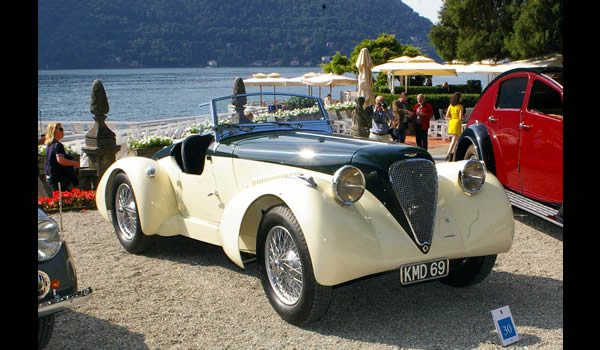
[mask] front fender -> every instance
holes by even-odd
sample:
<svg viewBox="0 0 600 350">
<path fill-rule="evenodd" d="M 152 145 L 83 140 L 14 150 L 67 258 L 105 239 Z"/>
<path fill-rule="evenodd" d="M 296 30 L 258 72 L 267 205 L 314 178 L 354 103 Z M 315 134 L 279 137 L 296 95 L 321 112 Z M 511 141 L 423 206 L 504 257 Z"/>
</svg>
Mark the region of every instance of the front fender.
<svg viewBox="0 0 600 350">
<path fill-rule="evenodd" d="M 263 211 L 276 204 L 283 203 L 289 207 L 298 221 L 305 237 L 316 280 L 319 284 L 331 286 L 365 276 L 398 268 L 404 264 L 444 257 L 455 258 L 496 254 L 508 251 L 511 247 L 514 234 L 514 222 L 511 208 L 502 186 L 493 174 L 488 174 L 481 192 L 470 196 L 463 193 L 458 183 L 458 171 L 464 167 L 464 161 L 438 165 L 438 200 L 434 233 L 430 250 L 426 255 L 421 252 L 407 233 L 386 208 L 372 193 L 367 190 L 359 201 L 349 206 L 340 205 L 334 198 L 330 176 L 313 174 L 316 187 L 307 186 L 304 181 L 293 177 L 276 180 L 250 187 L 233 197 L 224 210 L 220 228 L 223 248 L 228 257 L 240 267 L 244 266 L 240 254 L 240 243 L 244 244 L 249 252 L 256 249 L 248 244 L 256 235 Z"/>
<path fill-rule="evenodd" d="M 159 161 L 143 157 L 127 157 L 117 161 L 108 168 L 100 180 L 96 193 L 96 202 L 99 213 L 108 220 L 110 220 L 109 213 L 112 207 L 113 199 L 113 182 L 116 175 L 122 172 L 126 174 L 133 189 L 140 219 L 140 224 L 143 232 L 148 235 L 156 234 L 161 224 L 168 218 L 177 214 L 177 204 L 175 194 L 166 170 L 161 166 Z M 153 167 L 156 171 L 154 177 L 148 176 L 145 171 Z"/>
<path fill-rule="evenodd" d="M 455 159 L 459 160 L 463 159 L 468 147 L 471 145 L 475 146 L 479 159 L 483 160 L 487 168 L 492 174 L 496 174 L 496 168 L 494 154 L 489 133 L 485 125 L 481 123 L 477 123 L 471 125 L 463 131 L 458 140 L 456 150 L 456 155 Z"/>
<path fill-rule="evenodd" d="M 307 223 L 313 210 L 312 206 L 318 207 L 322 199 L 324 187 L 328 183 L 327 180 L 317 180 L 320 184 L 316 188 L 310 187 L 302 180 L 291 177 L 271 181 L 247 188 L 236 195 L 227 203 L 222 216 L 219 229 L 223 249 L 226 254 L 234 263 L 243 268 L 244 266 L 241 258 L 239 245 L 240 239 L 244 239 L 244 235 L 248 236 L 246 245 L 255 248 L 255 242 L 250 241 L 255 238 L 264 210 L 277 204 L 283 203 L 290 208 L 298 220 L 305 233 L 310 252 L 312 248 L 309 240 Z"/>
</svg>

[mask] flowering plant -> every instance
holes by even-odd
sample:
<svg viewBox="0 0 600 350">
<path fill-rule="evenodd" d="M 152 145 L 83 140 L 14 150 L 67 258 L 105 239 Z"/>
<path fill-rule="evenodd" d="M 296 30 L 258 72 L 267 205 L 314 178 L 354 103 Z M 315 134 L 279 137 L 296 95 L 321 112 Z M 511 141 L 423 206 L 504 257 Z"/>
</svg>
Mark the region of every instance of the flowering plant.
<svg viewBox="0 0 600 350">
<path fill-rule="evenodd" d="M 74 188 L 70 191 L 64 191 L 60 192 L 60 197 L 59 196 L 59 191 L 55 191 L 52 197 L 42 197 L 38 198 L 38 207 L 44 211 L 50 211 L 58 209 L 61 196 L 62 198 L 62 208 L 77 208 L 81 207 L 89 209 L 96 209 L 96 201 L 95 203 L 96 193 L 94 190 L 87 191 Z"/>
<path fill-rule="evenodd" d="M 159 146 L 168 146 L 173 143 L 173 139 L 169 137 L 163 136 L 153 136 L 149 137 L 147 136 L 140 139 L 128 139 L 128 147 L 131 149 L 148 147 Z"/>
<path fill-rule="evenodd" d="M 47 148 L 47 145 L 38 145 L 38 155 L 44 157 L 45 157 Z M 65 151 L 68 154 L 72 156 L 77 155 L 78 155 L 75 150 L 74 151 L 70 145 L 64 145 Z"/>
<path fill-rule="evenodd" d="M 205 120 L 201 122 L 190 126 L 190 127 L 186 128 L 186 135 L 195 134 L 213 133 L 211 121 Z"/>
<path fill-rule="evenodd" d="M 330 111 L 331 110 L 336 111 L 348 109 L 352 109 L 356 108 L 356 102 L 350 101 L 352 102 L 338 103 L 326 106 L 326 110 Z"/>
</svg>

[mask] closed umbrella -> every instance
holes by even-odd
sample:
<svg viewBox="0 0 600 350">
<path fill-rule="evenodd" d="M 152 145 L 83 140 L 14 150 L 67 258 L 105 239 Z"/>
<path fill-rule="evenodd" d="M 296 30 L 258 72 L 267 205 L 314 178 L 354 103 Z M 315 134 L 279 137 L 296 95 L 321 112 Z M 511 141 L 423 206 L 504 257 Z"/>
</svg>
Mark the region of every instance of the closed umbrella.
<svg viewBox="0 0 600 350">
<path fill-rule="evenodd" d="M 359 73 L 358 76 L 358 87 L 357 91 L 359 96 L 365 97 L 365 101 L 364 106 L 366 106 L 374 104 L 372 71 L 373 65 L 369 52 L 367 48 L 362 48 L 357 59 L 356 64 Z"/>
</svg>

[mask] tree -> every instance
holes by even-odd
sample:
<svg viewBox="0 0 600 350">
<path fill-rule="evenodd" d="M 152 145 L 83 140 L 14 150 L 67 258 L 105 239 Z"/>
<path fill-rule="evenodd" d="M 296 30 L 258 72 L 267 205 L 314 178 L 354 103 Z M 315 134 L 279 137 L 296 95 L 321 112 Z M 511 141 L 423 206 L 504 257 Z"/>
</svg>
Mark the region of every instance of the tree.
<svg viewBox="0 0 600 350">
<path fill-rule="evenodd" d="M 560 0 L 492 0 L 488 1 L 470 0 L 445 0 L 440 13 L 440 22 L 432 27 L 429 38 L 440 57 L 449 61 L 456 59 L 469 62 L 485 59 L 501 59 L 505 58 L 518 59 L 562 51 L 562 9 L 560 5 Z"/>
<path fill-rule="evenodd" d="M 505 45 L 510 52 L 512 57 L 516 59 L 522 59 L 539 56 L 550 53 L 561 52 L 563 47 L 562 26 L 562 2 L 555 0 L 530 0 L 517 12 L 518 16 L 514 23 L 514 29 L 510 36 L 505 39 Z"/>
<path fill-rule="evenodd" d="M 421 54 L 418 49 L 410 45 L 404 45 L 395 40 L 395 35 L 391 34 L 381 33 L 377 39 L 373 40 L 366 39 L 361 41 L 353 50 L 349 59 L 337 52 L 330 63 L 321 66 L 325 72 L 334 72 L 337 74 L 342 74 L 348 72 L 359 74 L 355 64 L 362 48 L 367 48 L 369 52 L 372 61 L 374 65 L 379 65 L 393 58 L 406 55 L 414 57 Z"/>
<path fill-rule="evenodd" d="M 347 72 L 352 72 L 352 62 L 346 57 L 341 55 L 338 50 L 329 63 L 322 65 L 323 70 L 327 73 L 333 73 L 341 75 Z"/>
</svg>

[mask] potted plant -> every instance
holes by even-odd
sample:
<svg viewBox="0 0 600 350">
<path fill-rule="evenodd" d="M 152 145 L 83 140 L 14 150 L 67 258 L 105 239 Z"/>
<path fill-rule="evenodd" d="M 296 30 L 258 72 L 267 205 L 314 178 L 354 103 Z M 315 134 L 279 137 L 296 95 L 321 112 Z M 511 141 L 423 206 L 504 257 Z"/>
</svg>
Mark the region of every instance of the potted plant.
<svg viewBox="0 0 600 350">
<path fill-rule="evenodd" d="M 184 130 L 186 131 L 185 135 L 188 136 L 192 134 L 197 134 L 212 133 L 213 131 L 212 124 L 207 120 L 202 121 L 202 122 L 195 124 L 192 125 Z"/>
<path fill-rule="evenodd" d="M 326 109 L 331 116 L 331 111 L 335 112 L 336 115 L 338 120 L 345 119 L 340 113 L 341 112 L 345 112 L 349 118 L 351 116 L 351 112 L 356 106 L 356 102 L 350 101 L 352 102 L 337 103 L 330 105 L 326 106 Z"/>
<path fill-rule="evenodd" d="M 131 155 L 150 158 L 157 152 L 161 149 L 172 144 L 174 139 L 164 136 L 147 136 L 140 139 L 129 139 L 128 144 L 129 154 Z"/>
</svg>

